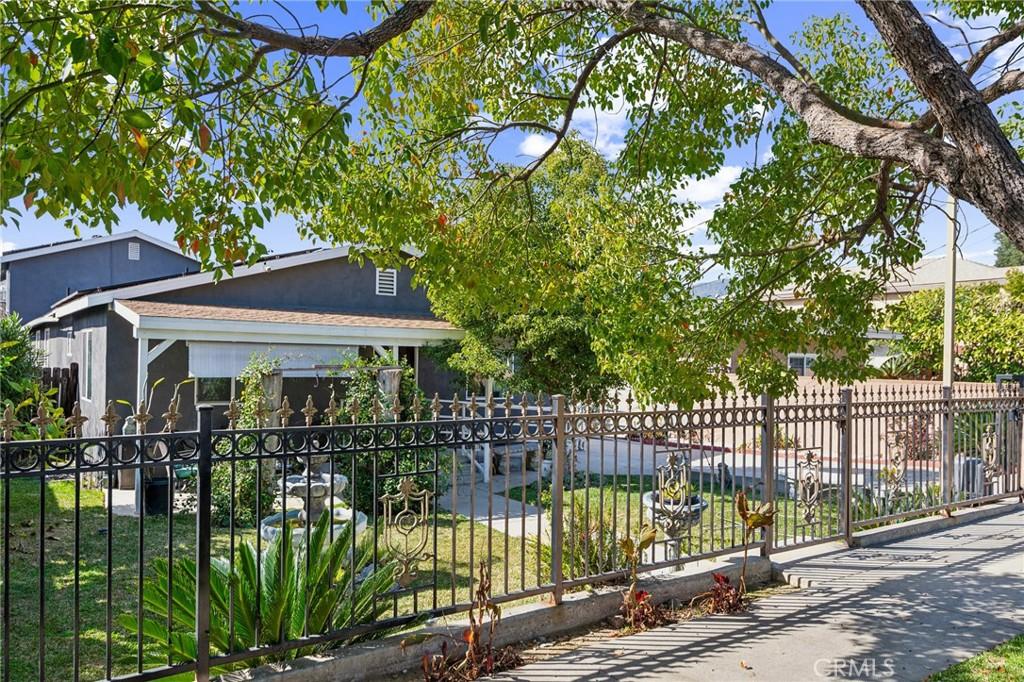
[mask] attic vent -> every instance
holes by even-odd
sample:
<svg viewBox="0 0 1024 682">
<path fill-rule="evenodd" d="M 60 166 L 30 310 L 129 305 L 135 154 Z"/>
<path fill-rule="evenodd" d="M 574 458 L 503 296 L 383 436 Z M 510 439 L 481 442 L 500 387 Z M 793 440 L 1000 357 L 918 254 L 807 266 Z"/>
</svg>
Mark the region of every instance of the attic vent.
<svg viewBox="0 0 1024 682">
<path fill-rule="evenodd" d="M 376 274 L 376 294 L 382 296 L 397 296 L 397 270 L 393 269 L 377 269 Z"/>
<path fill-rule="evenodd" d="M 132 241 L 128 243 L 128 260 L 133 261 L 140 261 L 140 243 Z"/>
</svg>

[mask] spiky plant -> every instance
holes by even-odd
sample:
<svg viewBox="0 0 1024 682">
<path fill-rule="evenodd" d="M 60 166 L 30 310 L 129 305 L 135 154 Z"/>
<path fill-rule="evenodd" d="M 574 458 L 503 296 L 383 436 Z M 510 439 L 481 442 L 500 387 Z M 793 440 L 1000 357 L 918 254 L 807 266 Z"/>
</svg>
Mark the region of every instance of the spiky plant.
<svg viewBox="0 0 1024 682">
<path fill-rule="evenodd" d="M 233 567 L 224 557 L 211 559 L 210 586 L 210 642 L 213 655 L 232 653 L 375 621 L 390 612 L 391 600 L 373 598 L 391 590 L 397 574 L 397 563 L 380 555 L 376 566 L 372 566 L 373 550 L 371 532 L 354 538 L 354 522 L 346 523 L 333 541 L 329 541 L 330 516 L 323 514 L 312 529 L 307 550 L 293 550 L 291 526 L 285 526 L 277 538 L 269 543 L 261 557 L 251 542 L 240 543 Z M 154 560 L 142 595 L 146 612 L 142 625 L 144 638 L 163 649 L 172 663 L 195 660 L 197 653 L 195 624 L 196 562 L 192 557 L 175 560 L 170 582 L 167 560 Z M 362 633 L 334 644 L 347 643 L 389 635 L 397 628 Z M 295 648 L 278 656 L 276 660 L 310 654 L 314 647 Z M 127 614 L 119 620 L 129 631 L 137 632 L 137 621 Z M 170 631 L 168 627 L 168 590 L 173 606 Z M 256 665 L 268 659 L 260 658 L 241 665 Z M 233 633 L 230 626 L 233 607 Z"/>
</svg>

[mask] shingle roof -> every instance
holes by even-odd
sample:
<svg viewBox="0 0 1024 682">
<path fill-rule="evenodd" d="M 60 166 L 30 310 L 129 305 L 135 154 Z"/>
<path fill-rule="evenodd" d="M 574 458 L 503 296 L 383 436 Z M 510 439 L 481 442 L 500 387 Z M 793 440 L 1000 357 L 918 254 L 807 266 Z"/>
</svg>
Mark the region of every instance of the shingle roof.
<svg viewBox="0 0 1024 682">
<path fill-rule="evenodd" d="M 130 299 L 124 300 L 118 302 L 140 316 L 251 322 L 280 323 L 302 325 L 320 325 L 420 329 L 454 330 L 458 328 L 445 321 L 429 317 L 403 315 L 368 315 L 235 307 L 174 303 Z"/>
</svg>

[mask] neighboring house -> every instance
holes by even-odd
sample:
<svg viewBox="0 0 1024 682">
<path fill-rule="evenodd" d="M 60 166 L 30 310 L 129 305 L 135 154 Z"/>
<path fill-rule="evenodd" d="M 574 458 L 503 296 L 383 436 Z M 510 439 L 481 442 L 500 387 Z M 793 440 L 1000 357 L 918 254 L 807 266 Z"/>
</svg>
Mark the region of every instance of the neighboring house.
<svg viewBox="0 0 1024 682">
<path fill-rule="evenodd" d="M 0 257 L 0 304 L 5 312 L 17 312 L 25 322 L 46 314 L 55 302 L 75 292 L 147 279 L 199 271 L 199 263 L 183 255 L 177 247 L 135 230 L 117 234 L 72 240 L 6 251 Z"/>
<path fill-rule="evenodd" d="M 899 270 L 887 285 L 883 294 L 874 301 L 876 307 L 883 308 L 899 301 L 911 293 L 924 290 L 943 288 L 947 272 L 947 261 L 945 257 L 924 258 L 912 268 Z M 956 279 L 958 287 L 992 283 L 1004 285 L 1011 267 L 997 267 L 965 259 L 956 259 Z M 880 367 L 890 356 L 889 347 L 892 340 L 898 338 L 898 334 L 882 329 L 870 329 L 866 336 L 872 343 L 871 366 Z M 788 354 L 787 359 L 791 371 L 800 376 L 813 376 L 813 364 L 816 354 L 810 350 L 806 352 Z M 728 280 L 716 280 L 695 285 L 692 289 L 696 295 L 720 299 L 726 292 Z M 805 304 L 805 298 L 797 295 L 793 288 L 787 288 L 773 294 L 772 298 L 789 307 L 799 308 Z"/>
<path fill-rule="evenodd" d="M 193 378 L 181 391 L 179 428 L 193 428 L 197 401 L 224 405 L 240 392 L 235 380 L 254 352 L 278 359 L 280 365 L 268 388 L 275 404 L 286 394 L 296 412 L 311 393 L 320 409 L 345 380 L 339 366 L 349 358 L 400 357 L 415 369 L 420 386 L 429 393 L 450 391 L 449 377 L 436 368 L 420 347 L 462 335 L 457 328 L 433 316 L 424 289 L 413 287 L 411 269 L 377 269 L 368 261 L 362 266 L 349 258 L 349 247 L 305 251 L 266 258 L 251 266 L 235 267 L 233 275 L 216 282 L 213 273 L 196 273 L 77 292 L 55 303 L 49 311 L 28 323 L 37 333 L 49 330 L 50 345 L 62 344 L 68 362 L 78 362 L 81 404 L 90 434 L 101 432 L 103 425 L 99 419 L 108 401 L 127 400 L 135 404 L 146 399 L 153 384 L 163 378 L 148 408 L 154 419 L 151 429 L 159 427 L 176 383 Z M 215 425 L 223 425 L 222 409 L 215 412 Z M 297 412 L 292 423 L 303 417 Z"/>
</svg>

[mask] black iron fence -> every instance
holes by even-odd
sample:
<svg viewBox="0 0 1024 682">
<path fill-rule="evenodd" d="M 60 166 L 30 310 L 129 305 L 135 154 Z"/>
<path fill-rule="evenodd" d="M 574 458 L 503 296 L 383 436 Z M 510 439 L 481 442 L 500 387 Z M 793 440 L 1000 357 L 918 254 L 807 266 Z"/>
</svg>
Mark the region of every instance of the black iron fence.
<svg viewBox="0 0 1024 682">
<path fill-rule="evenodd" d="M 608 396 L 600 401 L 553 398 L 521 402 L 467 399 L 412 406 L 413 421 L 397 421 L 409 408 L 375 402 L 370 423 L 357 423 L 334 405 L 293 411 L 285 399 L 274 415 L 258 416 L 261 428 L 237 429 L 238 408 L 228 408 L 229 429 L 212 429 L 212 407 L 200 407 L 197 431 L 175 432 L 176 410 L 168 409 L 161 433 L 145 433 L 152 418 L 141 405 L 133 416 L 141 433 L 115 436 L 120 417 L 112 404 L 104 418 L 107 436 L 80 437 L 84 420 L 73 410 L 73 438 L 10 442 L 13 416 L 0 419 L 3 510 L 2 679 L 156 679 L 184 673 L 203 680 L 220 671 L 299 655 L 408 628 L 428 617 L 465 611 L 472 602 L 482 562 L 496 603 L 549 597 L 556 605 L 566 592 L 591 583 L 622 580 L 626 563 L 619 541 L 651 523 L 659 537 L 643 559 L 642 570 L 672 569 L 690 561 L 736 552 L 748 541 L 736 510 L 737 495 L 774 504 L 775 526 L 748 546 L 767 554 L 779 547 L 848 538 L 858 529 L 1024 493 L 1021 462 L 1023 397 L 1016 387 L 910 391 L 897 385 L 868 391 L 820 388 L 785 399 L 730 397 L 682 410 Z M 45 414 L 35 426 L 46 433 Z"/>
</svg>

